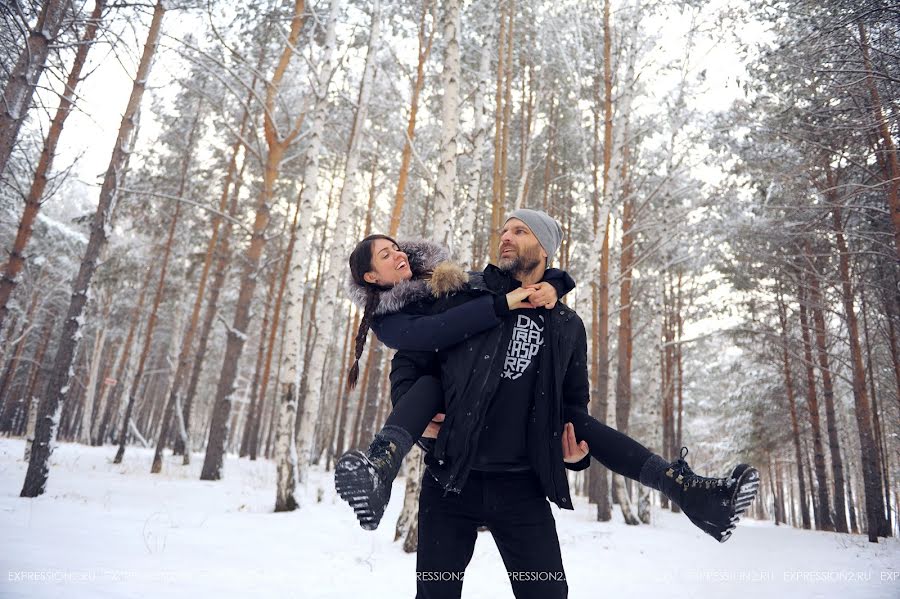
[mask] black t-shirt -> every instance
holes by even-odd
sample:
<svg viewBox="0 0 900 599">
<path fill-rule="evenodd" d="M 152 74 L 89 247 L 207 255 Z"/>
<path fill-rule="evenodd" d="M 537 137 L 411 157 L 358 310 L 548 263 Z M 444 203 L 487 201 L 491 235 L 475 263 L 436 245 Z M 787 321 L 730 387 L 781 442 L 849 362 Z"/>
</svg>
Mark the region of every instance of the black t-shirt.
<svg viewBox="0 0 900 599">
<path fill-rule="evenodd" d="M 545 309 L 515 309 L 505 316 L 506 351 L 500 366 L 502 370 L 498 389 L 489 406 L 485 417 L 473 466 L 474 470 L 506 471 L 530 469 L 527 448 L 527 424 L 537 382 L 538 357 L 544 343 Z"/>
</svg>

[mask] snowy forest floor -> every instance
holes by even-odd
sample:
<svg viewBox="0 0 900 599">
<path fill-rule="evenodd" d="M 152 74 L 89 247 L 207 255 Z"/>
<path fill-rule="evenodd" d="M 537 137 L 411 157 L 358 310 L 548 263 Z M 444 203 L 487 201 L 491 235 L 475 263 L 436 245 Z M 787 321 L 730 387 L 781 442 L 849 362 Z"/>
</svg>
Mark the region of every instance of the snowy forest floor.
<svg viewBox="0 0 900 599">
<path fill-rule="evenodd" d="M 180 459 L 167 456 L 162 476 L 149 474 L 153 450 L 128 447 L 123 464 L 112 464 L 115 449 L 61 443 L 53 455 L 47 492 L 36 500 L 18 497 L 26 470 L 22 439 L 0 439 L 0 569 L 0 597 L 139 597 L 161 594 L 182 597 L 294 596 L 308 598 L 390 598 L 415 596 L 415 554 L 406 555 L 392 538 L 403 495 L 403 479 L 397 481 L 382 526 L 374 532 L 361 531 L 351 510 L 335 496 L 331 472 L 312 471 L 309 486 L 301 491 L 299 511 L 274 514 L 275 464 L 265 460 L 253 462 L 228 456 L 222 482 L 199 481 L 202 454 L 195 454 L 191 467 L 180 467 Z M 627 527 L 617 512 L 612 522 L 596 523 L 593 508 L 583 497 L 575 497 L 575 512 L 554 509 L 571 597 L 760 597 L 900 597 L 900 541 L 893 539 L 870 545 L 864 536 L 803 531 L 745 519 L 729 542 L 720 545 L 699 531 L 685 517 L 655 509 L 653 526 Z M 464 580 L 464 599 L 513 597 L 503 564 L 489 533 L 481 533 Z"/>
</svg>

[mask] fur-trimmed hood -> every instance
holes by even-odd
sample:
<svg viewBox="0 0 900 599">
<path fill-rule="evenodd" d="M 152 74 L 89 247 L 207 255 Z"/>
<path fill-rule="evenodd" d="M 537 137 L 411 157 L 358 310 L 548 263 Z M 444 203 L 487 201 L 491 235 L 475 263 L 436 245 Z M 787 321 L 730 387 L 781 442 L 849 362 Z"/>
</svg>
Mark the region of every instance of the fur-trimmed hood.
<svg viewBox="0 0 900 599">
<path fill-rule="evenodd" d="M 414 239 L 398 241 L 398 246 L 407 255 L 413 276 L 410 280 L 400 282 L 391 288 L 381 291 L 378 305 L 375 311 L 376 317 L 398 312 L 411 303 L 430 297 L 436 297 L 457 291 L 468 282 L 468 274 L 458 265 L 449 261 L 449 251 L 444 246 L 425 240 Z M 366 303 L 366 286 L 357 284 L 348 272 L 346 287 L 348 297 L 360 308 L 364 308 Z"/>
</svg>

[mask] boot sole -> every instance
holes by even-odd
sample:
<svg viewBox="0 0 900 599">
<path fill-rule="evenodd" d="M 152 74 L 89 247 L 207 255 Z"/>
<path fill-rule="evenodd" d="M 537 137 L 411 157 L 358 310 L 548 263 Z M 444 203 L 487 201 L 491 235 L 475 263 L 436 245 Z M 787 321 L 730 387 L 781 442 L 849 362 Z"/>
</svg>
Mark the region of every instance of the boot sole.
<svg viewBox="0 0 900 599">
<path fill-rule="evenodd" d="M 375 482 L 365 455 L 358 451 L 350 451 L 342 456 L 337 463 L 335 469 L 335 487 L 340 497 L 352 507 L 361 527 L 365 530 L 376 530 L 383 514 L 383 506 L 380 514 L 370 503 L 375 490 Z"/>
<path fill-rule="evenodd" d="M 719 542 L 723 543 L 731 537 L 741 517 L 747 510 L 757 495 L 760 483 L 759 474 L 756 469 L 745 464 L 741 464 L 735 468 L 733 472 L 735 473 L 744 468 L 737 477 L 734 494 L 731 501 L 732 511 L 729 519 L 730 525 L 719 533 Z"/>
</svg>

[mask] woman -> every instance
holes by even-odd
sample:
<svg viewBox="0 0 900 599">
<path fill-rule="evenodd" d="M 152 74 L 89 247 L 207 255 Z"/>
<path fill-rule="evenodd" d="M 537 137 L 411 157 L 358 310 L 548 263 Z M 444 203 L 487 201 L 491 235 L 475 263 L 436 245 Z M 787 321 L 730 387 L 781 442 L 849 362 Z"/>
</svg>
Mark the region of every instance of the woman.
<svg viewBox="0 0 900 599">
<path fill-rule="evenodd" d="M 467 275 L 461 268 L 450 263 L 447 249 L 426 241 L 405 241 L 401 245 L 386 235 L 371 235 L 360 241 L 350 256 L 349 297 L 365 311 L 356 337 L 355 360 L 347 376 L 351 388 L 356 384 L 359 373 L 359 362 L 370 327 L 386 346 L 408 352 L 423 352 L 412 375 L 392 375 L 391 396 L 393 410 L 365 453 L 354 451 L 346 452 L 336 464 L 335 481 L 337 491 L 353 508 L 362 527 L 368 531 L 377 528 L 390 496 L 391 484 L 414 440 L 425 434 L 432 439 L 443 416 L 443 394 L 431 358 L 433 353 L 461 342 L 470 336 L 499 324 L 501 316 L 510 310 L 539 307 L 553 308 L 558 298 L 574 288 L 574 281 L 563 271 L 548 268 L 542 283 L 514 290 L 502 297 L 466 288 Z M 420 445 L 427 450 L 430 443 L 420 439 Z M 448 303 L 447 296 L 454 296 Z"/>
</svg>

